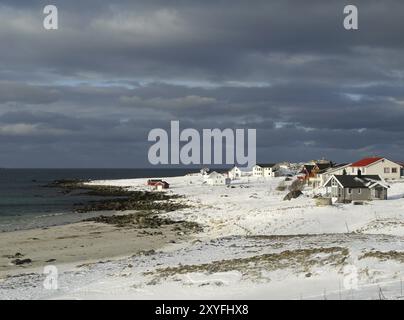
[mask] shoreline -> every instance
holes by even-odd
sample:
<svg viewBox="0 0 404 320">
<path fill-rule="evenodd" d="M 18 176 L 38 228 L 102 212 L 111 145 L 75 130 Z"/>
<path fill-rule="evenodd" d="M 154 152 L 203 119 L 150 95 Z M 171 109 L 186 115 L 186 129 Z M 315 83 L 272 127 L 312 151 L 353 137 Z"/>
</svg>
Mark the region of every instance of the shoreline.
<svg viewBox="0 0 404 320">
<path fill-rule="evenodd" d="M 143 251 L 153 251 L 190 238 L 190 234 L 202 231 L 201 227 L 196 223 L 176 219 L 172 220 L 163 215 L 168 212 L 190 207 L 179 200 L 181 196 L 172 193 L 152 192 L 145 190 L 129 190 L 124 187 L 93 185 L 77 180 L 57 180 L 46 186 L 60 188 L 66 195 L 77 190 L 102 198 L 82 204 L 75 205 L 73 214 L 78 215 L 80 220 L 61 224 L 11 231 L 0 232 L 0 279 L 12 275 L 17 275 L 33 271 L 42 273 L 44 266 L 51 265 L 82 264 L 125 257 L 138 254 Z"/>
<path fill-rule="evenodd" d="M 35 270 L 29 267 L 12 267 L 26 274 L 0 279 L 0 296 L 12 299 L 140 299 L 151 297 L 162 299 L 224 298 L 267 297 L 273 298 L 322 297 L 327 291 L 327 298 L 333 298 L 332 292 L 337 292 L 345 273 L 345 266 L 356 268 L 361 291 L 356 294 L 361 298 L 373 297 L 378 291 L 370 285 L 384 281 L 383 289 L 387 297 L 398 297 L 404 261 L 403 243 L 404 226 L 402 208 L 404 204 L 404 180 L 392 185 L 389 201 L 374 201 L 362 206 L 347 205 L 316 206 L 311 190 L 303 190 L 303 196 L 289 201 L 284 200 L 288 190 L 280 191 L 277 186 L 285 183 L 285 178 L 257 179 L 243 179 L 232 187 L 205 185 L 198 176 L 169 178 L 170 188 L 166 195 L 177 195 L 181 197 L 167 203 L 181 203 L 187 208 L 176 210 L 150 210 L 127 212 L 116 211 L 117 216 L 96 218 L 92 221 L 44 230 L 49 237 L 38 235 L 38 241 L 19 236 L 19 242 L 27 248 L 27 241 L 37 250 L 35 242 L 44 241 L 37 246 L 47 255 L 34 258 Z M 144 178 L 107 181 L 93 181 L 89 185 L 112 186 L 134 192 L 133 201 L 122 200 L 119 204 L 125 207 L 141 200 L 137 192 L 146 190 Z M 58 259 L 50 264 L 58 266 L 59 291 L 44 290 L 43 265 L 58 253 L 58 246 L 61 251 Z M 15 247 L 15 234 L 5 247 Z M 393 281 L 394 285 L 387 290 L 385 281 Z M 281 289 L 285 286 L 297 289 L 293 291 Z M 19 259 L 32 258 L 21 250 L 24 256 Z M 195 233 L 199 227 L 203 225 L 203 232 Z"/>
<path fill-rule="evenodd" d="M 191 239 L 193 235 L 180 223 L 166 224 L 155 227 L 118 226 L 112 224 L 88 221 L 74 223 L 46 228 L 23 230 L 0 233 L 0 272 L 0 279 L 33 272 L 42 274 L 44 266 L 54 265 L 62 269 L 66 268 L 70 269 L 81 265 L 119 259 L 149 251 L 154 252 L 170 245 L 181 243 Z M 115 217 L 122 216 L 128 216 L 135 213 L 130 211 L 125 213 L 117 212 Z M 28 258 L 31 262 L 16 265 L 16 259 L 22 262 Z"/>
</svg>

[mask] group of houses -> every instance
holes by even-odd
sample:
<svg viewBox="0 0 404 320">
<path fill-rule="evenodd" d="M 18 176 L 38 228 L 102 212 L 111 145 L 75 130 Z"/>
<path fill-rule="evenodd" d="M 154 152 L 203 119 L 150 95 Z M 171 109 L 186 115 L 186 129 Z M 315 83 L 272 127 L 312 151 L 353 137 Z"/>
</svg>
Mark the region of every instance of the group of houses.
<svg viewBox="0 0 404 320">
<path fill-rule="evenodd" d="M 299 178 L 315 189 L 323 186 L 326 190 L 326 194 L 338 202 L 357 202 L 369 200 L 386 200 L 388 192 L 389 186 L 386 181 L 398 179 L 404 175 L 403 169 L 404 164 L 399 162 L 395 162 L 383 157 L 368 157 L 353 163 L 343 164 L 335 164 L 331 162 L 313 163 L 304 165 L 301 171 Z"/>
<path fill-rule="evenodd" d="M 291 169 L 292 164 L 285 162 L 281 163 L 258 163 L 251 168 L 247 168 L 236 166 L 230 169 L 222 170 L 215 170 L 210 172 L 209 169 L 202 169 L 201 173 L 204 178 L 205 183 L 209 185 L 228 185 L 234 180 L 238 180 L 243 177 L 254 177 L 258 178 L 260 177 L 264 178 L 284 176 L 292 176 L 299 171 Z"/>
<path fill-rule="evenodd" d="M 204 184 L 214 186 L 229 186 L 234 180 L 238 180 L 244 177 L 265 178 L 272 178 L 282 176 L 295 176 L 307 186 L 315 190 L 322 189 L 328 197 L 337 202 L 358 202 L 372 200 L 386 200 L 388 195 L 389 181 L 399 179 L 404 176 L 404 163 L 393 161 L 383 157 L 368 157 L 352 163 L 345 163 L 337 164 L 324 159 L 303 164 L 277 163 L 259 163 L 248 169 L 236 166 L 230 169 L 209 171 L 209 169 L 205 168 L 201 170 Z M 161 190 L 168 189 L 169 185 L 166 181 L 154 179 L 147 180 L 147 185 L 154 190 Z"/>
<path fill-rule="evenodd" d="M 301 180 L 308 186 L 316 190 L 319 188 L 324 188 L 328 196 L 339 202 L 345 202 L 373 200 L 378 199 L 383 200 L 387 199 L 389 186 L 386 181 L 397 179 L 404 176 L 404 163 L 396 162 L 383 157 L 368 157 L 352 163 L 345 163 L 337 164 L 327 160 L 312 161 L 306 164 L 302 164 L 300 170 L 295 171 L 291 169 L 291 164 L 287 163 L 259 163 L 249 169 L 236 166 L 227 170 L 217 170 L 210 172 L 206 168 L 202 173 L 204 181 L 207 185 L 230 185 L 233 180 L 237 180 L 243 177 L 262 177 L 266 178 L 282 176 L 291 176 L 297 173 L 297 178 Z"/>
<path fill-rule="evenodd" d="M 204 182 L 208 185 L 230 185 L 232 180 L 238 180 L 243 177 L 274 177 L 282 175 L 282 167 L 276 164 L 272 163 L 266 164 L 257 164 L 251 168 L 246 168 L 235 166 L 233 168 L 225 170 L 216 170 L 209 172 L 209 169 L 204 169 L 200 172 L 204 178 Z"/>
</svg>

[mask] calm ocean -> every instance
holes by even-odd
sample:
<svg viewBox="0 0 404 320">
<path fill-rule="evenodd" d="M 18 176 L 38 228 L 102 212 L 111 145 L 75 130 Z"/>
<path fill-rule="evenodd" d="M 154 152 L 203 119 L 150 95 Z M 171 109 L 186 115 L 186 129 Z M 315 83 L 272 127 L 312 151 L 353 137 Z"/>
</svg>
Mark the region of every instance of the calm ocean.
<svg viewBox="0 0 404 320">
<path fill-rule="evenodd" d="M 143 178 L 179 176 L 193 171 L 192 170 L 178 169 L 0 169 L 0 232 L 50 226 L 76 222 L 89 217 L 94 216 L 101 213 L 94 213 L 80 214 L 72 212 L 74 204 L 100 199 L 96 197 L 84 195 L 79 192 L 68 194 L 62 193 L 60 189 L 43 187 L 56 179 L 88 179 L 92 180 L 117 179 Z"/>
</svg>

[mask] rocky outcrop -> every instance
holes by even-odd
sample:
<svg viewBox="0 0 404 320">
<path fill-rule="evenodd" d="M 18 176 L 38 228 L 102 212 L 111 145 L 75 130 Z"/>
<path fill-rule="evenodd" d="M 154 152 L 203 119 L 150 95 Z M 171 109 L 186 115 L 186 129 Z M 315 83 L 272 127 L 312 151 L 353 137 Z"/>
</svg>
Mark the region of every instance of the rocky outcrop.
<svg viewBox="0 0 404 320">
<path fill-rule="evenodd" d="M 162 211 L 166 212 L 173 211 L 189 207 L 189 205 L 176 201 L 171 200 L 182 198 L 182 197 L 178 195 L 160 192 L 138 191 L 131 191 L 123 187 L 87 185 L 84 180 L 57 180 L 46 186 L 51 187 L 61 188 L 65 194 L 75 191 L 81 191 L 86 195 L 109 198 L 75 205 L 74 211 L 80 213 L 99 211 L 125 211 L 129 210 L 150 211 Z"/>
<path fill-rule="evenodd" d="M 31 264 L 32 262 L 32 260 L 30 259 L 14 259 L 16 260 L 12 260 L 11 263 L 13 263 L 13 264 L 18 266 L 19 265 Z"/>
<path fill-rule="evenodd" d="M 290 192 L 284 197 L 283 201 L 284 199 L 284 201 L 289 200 L 289 201 L 291 200 L 299 197 L 304 194 L 299 190 L 294 190 Z"/>
<path fill-rule="evenodd" d="M 193 232 L 198 232 L 203 231 L 201 227 L 198 223 L 183 221 L 176 221 L 166 218 L 160 218 L 157 214 L 143 213 L 134 213 L 132 214 L 121 215 L 105 216 L 101 216 L 88 219 L 84 220 L 86 221 L 109 224 L 115 225 L 117 227 L 128 227 L 142 229 L 146 229 L 148 228 L 153 229 L 168 225 L 176 225 L 175 231 L 183 231 L 184 233 Z"/>
</svg>

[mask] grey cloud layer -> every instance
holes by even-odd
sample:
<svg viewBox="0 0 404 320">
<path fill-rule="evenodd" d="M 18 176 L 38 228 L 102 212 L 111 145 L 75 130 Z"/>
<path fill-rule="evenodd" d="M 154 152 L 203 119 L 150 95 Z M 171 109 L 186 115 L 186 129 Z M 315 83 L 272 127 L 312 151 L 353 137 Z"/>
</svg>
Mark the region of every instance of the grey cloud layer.
<svg viewBox="0 0 404 320">
<path fill-rule="evenodd" d="M 404 43 L 401 38 L 404 22 L 404 3 L 399 0 L 378 1 L 374 0 L 358 1 L 360 31 L 347 33 L 342 27 L 344 1 L 166 1 L 118 1 L 111 3 L 90 0 L 86 1 L 54 1 L 59 8 L 60 30 L 53 32 L 43 30 L 41 9 L 48 1 L 0 1 L 0 141 L 4 151 L 0 158 L 0 165 L 35 166 L 89 166 L 93 160 L 93 166 L 147 166 L 147 132 L 156 127 L 168 127 L 170 120 L 180 120 L 183 127 L 208 128 L 245 127 L 258 129 L 258 157 L 265 161 L 300 160 L 328 155 L 344 162 L 366 154 L 382 154 L 400 159 L 404 149 Z"/>
</svg>

